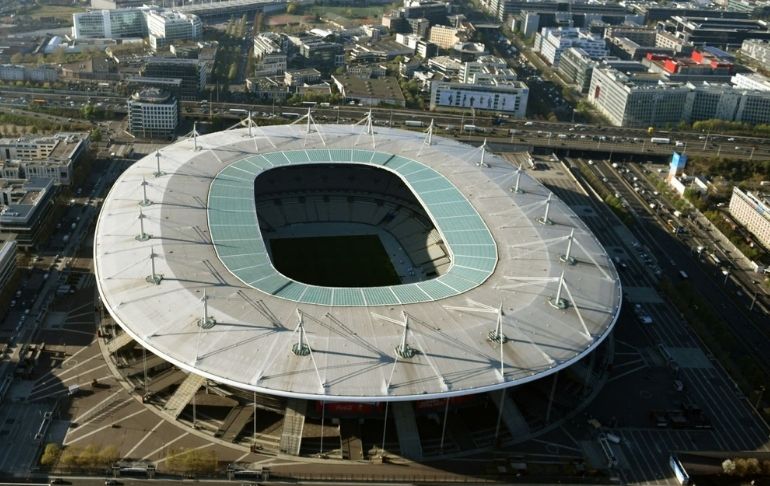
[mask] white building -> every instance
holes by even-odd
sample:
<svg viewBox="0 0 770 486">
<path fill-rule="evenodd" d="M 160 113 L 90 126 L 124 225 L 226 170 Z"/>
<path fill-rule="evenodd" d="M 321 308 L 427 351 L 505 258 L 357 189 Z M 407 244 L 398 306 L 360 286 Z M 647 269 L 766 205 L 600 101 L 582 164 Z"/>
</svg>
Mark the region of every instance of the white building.
<svg viewBox="0 0 770 486">
<path fill-rule="evenodd" d="M 72 38 L 76 39 L 91 38 L 108 38 L 145 37 L 147 33 L 147 25 L 144 14 L 150 9 L 143 7 L 141 8 L 131 8 L 112 10 L 95 10 L 73 14 Z"/>
<path fill-rule="evenodd" d="M 59 75 L 57 68 L 51 65 L 31 66 L 27 66 L 8 64 L 4 64 L 0 66 L 0 80 L 7 81 L 21 81 L 44 82 L 52 82 L 57 80 Z"/>
<path fill-rule="evenodd" d="M 616 126 L 641 127 L 655 127 L 675 126 L 682 122 L 690 122 L 712 119 L 717 119 L 755 124 L 770 123 L 770 91 L 753 90 L 720 83 L 688 83 L 666 82 L 656 75 L 644 72 L 629 76 L 611 68 L 601 67 L 593 70 L 587 99 Z"/>
<path fill-rule="evenodd" d="M 128 127 L 131 134 L 143 138 L 172 138 L 178 124 L 179 116 L 177 100 L 168 92 L 157 88 L 146 88 L 133 94 L 128 101 Z"/>
<path fill-rule="evenodd" d="M 191 14 L 186 14 L 175 11 L 163 10 L 151 10 L 146 13 L 147 28 L 149 35 L 150 46 L 154 49 L 158 49 L 166 46 L 173 41 L 184 40 L 196 40 L 202 38 L 203 26 L 201 20 L 197 15 Z"/>
<path fill-rule="evenodd" d="M 287 68 L 287 55 L 281 44 L 281 35 L 273 33 L 261 33 L 254 37 L 253 46 L 253 51 L 256 62 L 256 76 L 271 76 L 283 74 Z"/>
<path fill-rule="evenodd" d="M 479 57 L 474 61 L 466 61 L 461 66 L 458 75 L 460 82 L 466 83 L 470 83 L 473 76 L 478 73 L 487 73 L 500 71 L 508 69 L 508 66 L 505 60 L 495 56 L 488 55 Z M 516 80 L 514 71 L 514 80 Z"/>
<path fill-rule="evenodd" d="M 0 179 L 30 179 L 36 177 L 51 178 L 56 185 L 66 185 L 70 184 L 75 162 L 88 148 L 90 141 L 88 133 L 69 133 L 64 132 L 49 136 L 26 138 L 0 138 Z"/>
<path fill-rule="evenodd" d="M 762 91 L 770 91 L 770 79 L 758 73 L 738 73 L 732 77 L 731 81 L 735 86 L 737 88 Z"/>
<path fill-rule="evenodd" d="M 753 59 L 761 64 L 764 68 L 770 68 L 770 41 L 766 40 L 752 39 L 748 39 L 743 41 L 740 51 L 743 54 Z"/>
<path fill-rule="evenodd" d="M 593 59 L 605 57 L 608 53 L 604 39 L 600 36 L 593 34 L 586 30 L 575 28 L 551 28 L 545 27 L 535 37 L 534 50 L 542 55 L 551 66 L 558 67 L 562 52 L 572 47 L 577 47 L 582 49 Z"/>
<path fill-rule="evenodd" d="M 470 84 L 440 81 L 431 83 L 431 91 L 430 106 L 431 110 L 438 108 L 470 109 L 503 113 L 521 118 L 525 117 L 528 98 L 528 87 L 523 83 L 516 81 L 501 82 L 493 78 L 478 79 L 474 84 Z"/>
<path fill-rule="evenodd" d="M 765 195 L 761 195 L 743 191 L 737 187 L 734 187 L 731 199 L 729 205 L 730 212 L 734 219 L 742 225 L 757 238 L 760 243 L 767 248 L 770 248 L 770 199 Z"/>
</svg>

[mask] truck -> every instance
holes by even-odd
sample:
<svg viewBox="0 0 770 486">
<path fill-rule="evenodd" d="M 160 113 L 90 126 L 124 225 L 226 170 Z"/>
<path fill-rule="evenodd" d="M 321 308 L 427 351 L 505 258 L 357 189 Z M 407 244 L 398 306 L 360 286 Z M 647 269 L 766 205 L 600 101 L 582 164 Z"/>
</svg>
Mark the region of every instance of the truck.
<svg viewBox="0 0 770 486">
<path fill-rule="evenodd" d="M 404 125 L 408 127 L 421 127 L 425 126 L 423 121 L 415 120 L 404 120 Z"/>
<path fill-rule="evenodd" d="M 658 137 L 652 137 L 650 140 L 651 143 L 656 144 L 670 144 L 671 142 L 670 138 Z"/>
</svg>

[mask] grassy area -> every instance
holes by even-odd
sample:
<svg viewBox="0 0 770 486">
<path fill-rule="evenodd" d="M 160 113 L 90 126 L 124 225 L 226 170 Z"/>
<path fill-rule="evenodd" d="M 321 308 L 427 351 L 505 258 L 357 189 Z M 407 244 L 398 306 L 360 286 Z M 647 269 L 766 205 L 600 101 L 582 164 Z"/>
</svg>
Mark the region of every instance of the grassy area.
<svg viewBox="0 0 770 486">
<path fill-rule="evenodd" d="M 343 287 L 380 286 L 399 284 L 400 280 L 378 236 L 374 235 L 359 235 L 357 236 L 346 236 L 272 239 L 270 242 L 273 262 L 276 268 L 285 275 L 304 283 L 322 286 Z"/>
<path fill-rule="evenodd" d="M 315 5 L 308 5 L 297 10 L 306 15 L 314 15 L 320 18 L 331 17 L 343 17 L 349 19 L 357 19 L 380 18 L 384 11 L 389 8 L 386 6 L 337 6 Z"/>
<path fill-rule="evenodd" d="M 86 9 L 82 7 L 57 5 L 42 5 L 38 4 L 24 10 L 23 15 L 26 15 L 36 20 L 43 18 L 56 18 L 61 20 L 72 21 L 72 13 L 84 12 Z"/>
</svg>

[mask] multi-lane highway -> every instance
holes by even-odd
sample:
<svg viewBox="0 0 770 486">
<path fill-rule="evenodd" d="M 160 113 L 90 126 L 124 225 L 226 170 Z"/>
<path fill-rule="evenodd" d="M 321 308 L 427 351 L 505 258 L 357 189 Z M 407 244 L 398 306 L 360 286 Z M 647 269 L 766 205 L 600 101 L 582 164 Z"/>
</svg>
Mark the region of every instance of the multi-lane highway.
<svg viewBox="0 0 770 486">
<path fill-rule="evenodd" d="M 637 304 L 653 321 L 646 324 L 626 311 L 619 326 L 634 326 L 632 333 L 644 336 L 641 341 L 627 342 L 618 337 L 623 350 L 619 355 L 632 353 L 640 364 L 636 371 L 617 372 L 624 382 L 630 383 L 634 373 L 654 375 L 656 380 L 646 381 L 640 377 L 638 390 L 629 384 L 619 385 L 626 398 L 641 403 L 606 407 L 599 403 L 594 403 L 593 410 L 604 422 L 613 417 L 620 419 L 613 431 L 620 439 L 620 443 L 613 446 L 619 459 L 618 470 L 626 482 L 637 484 L 678 484 L 668 464 L 669 454 L 682 450 L 753 450 L 768 451 L 768 428 L 714 357 L 704 348 L 674 306 L 656 291 L 658 280 L 655 261 L 645 258 L 644 254 L 652 254 L 662 268 L 662 274 L 673 277 L 666 255 L 660 253 L 642 221 L 626 229 L 575 170 L 571 172 L 588 190 L 587 194 L 576 184 L 558 183 L 549 178 L 548 171 L 535 171 L 531 174 L 540 179 L 557 195 L 575 209 L 609 251 L 619 268 L 625 293 L 624 307 L 635 310 Z M 651 394 L 661 393 L 657 383 L 661 366 L 667 366 L 669 379 L 682 381 L 684 391 L 677 392 L 672 388 L 667 394 L 678 397 L 674 401 L 688 401 L 702 408 L 713 429 L 681 429 L 657 426 L 645 417 L 641 422 L 628 419 L 622 409 L 636 407 L 655 400 Z M 575 159 L 566 159 L 565 167 L 578 166 L 586 162 Z M 549 163 L 551 173 L 564 169 L 559 163 Z M 611 184 L 618 186 L 622 184 L 617 178 Z M 600 171 L 607 173 L 609 168 L 605 167 Z"/>
<path fill-rule="evenodd" d="M 273 104 L 257 104 L 181 101 L 182 117 L 203 119 L 215 116 L 220 118 L 243 119 L 247 110 L 253 112 L 254 116 L 270 123 L 280 121 L 285 123 L 303 114 L 310 108 L 318 122 L 350 123 L 360 121 L 371 109 L 375 125 L 402 126 L 407 119 L 422 125 L 411 128 L 424 131 L 433 120 L 438 133 L 453 135 L 471 142 L 480 143 L 485 139 L 494 144 L 511 144 L 560 152 L 575 151 L 610 154 L 610 158 L 621 159 L 625 154 L 653 157 L 668 156 L 675 150 L 694 156 L 770 160 L 770 140 L 766 138 L 737 136 L 694 132 L 656 131 L 652 137 L 646 129 L 589 125 L 560 122 L 530 121 L 479 114 L 465 114 L 344 105 L 336 106 L 277 106 Z M 97 103 L 117 114 L 125 112 L 125 97 L 109 93 L 62 91 L 43 91 L 32 88 L 3 88 L 0 92 L 0 105 L 22 109 L 35 99 L 40 107 L 78 109 L 85 103 Z M 653 143 L 652 138 L 669 139 L 669 143 Z"/>
</svg>

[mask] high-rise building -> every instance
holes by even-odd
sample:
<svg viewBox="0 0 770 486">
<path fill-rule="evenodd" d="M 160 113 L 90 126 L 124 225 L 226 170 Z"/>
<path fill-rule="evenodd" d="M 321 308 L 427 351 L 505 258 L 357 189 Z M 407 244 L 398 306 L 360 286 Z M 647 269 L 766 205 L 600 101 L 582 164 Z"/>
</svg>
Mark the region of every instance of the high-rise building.
<svg viewBox="0 0 770 486">
<path fill-rule="evenodd" d="M 172 138 L 178 125 L 179 115 L 177 100 L 169 92 L 156 88 L 146 88 L 133 94 L 128 101 L 128 125 L 130 133 L 140 138 Z"/>
<path fill-rule="evenodd" d="M 657 75 L 646 73 L 626 74 L 609 67 L 594 68 L 587 99 L 616 126 L 642 127 L 655 126 L 674 126 L 683 121 L 688 123 L 701 120 L 718 119 L 753 124 L 770 123 L 770 91 L 741 88 L 727 83 L 691 82 L 669 82 Z"/>
<path fill-rule="evenodd" d="M 751 232 L 764 247 L 770 249 L 770 198 L 766 195 L 753 193 L 748 191 L 744 192 L 739 187 L 734 187 L 731 199 L 729 205 L 729 210 L 733 218 Z"/>
<path fill-rule="evenodd" d="M 554 67 L 558 67 L 562 52 L 572 47 L 579 47 L 592 58 L 598 58 L 606 56 L 608 52 L 606 47 L 605 40 L 601 37 L 585 30 L 574 28 L 543 28 L 535 37 L 534 50 L 538 52 Z"/>
<path fill-rule="evenodd" d="M 113 10 L 95 10 L 73 14 L 72 36 L 76 39 L 95 38 L 124 38 L 137 37 L 141 38 L 147 36 L 147 25 L 144 14 L 149 10 L 145 8 L 128 8 Z"/>
</svg>

